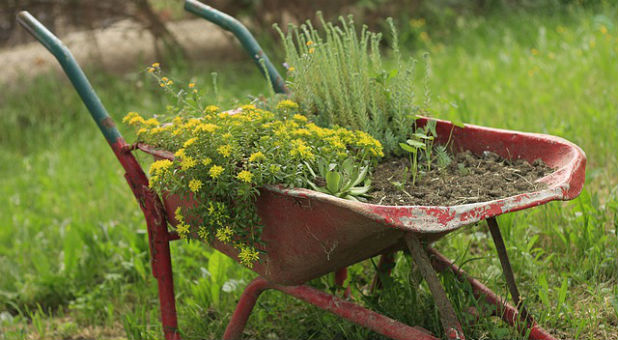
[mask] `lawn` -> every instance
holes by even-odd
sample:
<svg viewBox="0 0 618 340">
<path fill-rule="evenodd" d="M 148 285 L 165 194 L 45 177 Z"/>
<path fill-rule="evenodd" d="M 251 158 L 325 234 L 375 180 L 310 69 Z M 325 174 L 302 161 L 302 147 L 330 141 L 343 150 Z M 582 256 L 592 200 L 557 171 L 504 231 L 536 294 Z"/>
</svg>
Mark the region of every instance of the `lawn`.
<svg viewBox="0 0 618 340">
<path fill-rule="evenodd" d="M 558 202 L 498 218 L 519 287 L 529 309 L 542 326 L 560 338 L 618 339 L 618 27 L 616 7 L 600 6 L 595 9 L 572 8 L 549 14 L 514 11 L 494 13 L 485 17 L 459 16 L 450 31 L 419 22 L 399 23 L 420 37 L 405 53 L 422 61 L 426 50 L 431 58 L 430 92 L 419 87 L 419 100 L 429 102 L 433 116 L 481 125 L 556 135 L 575 142 L 588 156 L 586 184 L 580 197 L 570 202 Z M 32 81 L 20 81 L 0 96 L 0 338 L 116 338 L 147 339 L 161 337 L 156 282 L 151 274 L 144 219 L 115 159 L 65 77 L 44 75 Z M 244 286 L 256 275 L 200 242 L 173 242 L 172 251 L 180 326 L 186 339 L 220 337 Z M 273 291 L 262 295 L 246 329 L 246 338 L 375 338 L 379 336 Z M 434 305 L 424 283 L 411 287 L 409 259 L 401 254 L 391 282 L 379 297 L 366 294 L 364 287 L 371 278 L 372 264 L 368 262 L 350 267 L 353 300 L 405 322 L 420 325 L 443 336 Z M 231 107 L 267 90 L 261 76 L 249 60 L 242 64 L 219 61 L 203 64 L 179 63 L 167 68 L 170 78 L 195 82 L 205 90 L 204 96 L 214 96 L 211 72 L 217 72 L 219 101 Z M 112 76 L 97 69 L 86 70 L 111 115 L 119 122 L 127 111 L 154 113 L 165 110 L 166 99 L 143 70 Z M 509 294 L 485 223 L 455 231 L 434 246 L 500 294 Z M 474 302 L 465 287 L 446 274 L 442 279 L 470 338 L 512 338 L 518 335 L 492 316 L 474 325 L 466 323 L 464 309 Z M 325 277 L 310 284 L 328 289 L 331 278 Z M 134 138 L 126 127 L 120 127 L 129 142 Z M 419 67 L 419 81 L 424 77 L 424 67 Z"/>
</svg>

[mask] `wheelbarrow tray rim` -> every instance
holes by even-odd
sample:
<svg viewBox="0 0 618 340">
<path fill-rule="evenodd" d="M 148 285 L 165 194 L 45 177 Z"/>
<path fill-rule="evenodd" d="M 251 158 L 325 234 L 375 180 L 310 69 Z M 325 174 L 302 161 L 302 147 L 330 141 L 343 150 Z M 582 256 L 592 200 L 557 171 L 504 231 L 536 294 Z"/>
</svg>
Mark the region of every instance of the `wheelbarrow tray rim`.
<svg viewBox="0 0 618 340">
<path fill-rule="evenodd" d="M 290 188 L 280 185 L 266 185 L 261 189 L 300 199 L 320 201 L 348 209 L 382 224 L 405 231 L 424 233 L 442 233 L 451 231 L 463 226 L 475 223 L 487 218 L 544 204 L 554 200 L 570 200 L 578 196 L 582 189 L 585 176 L 586 156 L 582 149 L 565 139 L 550 135 L 492 128 L 469 124 L 459 127 L 448 121 L 433 118 L 421 117 L 417 122 L 421 126 L 430 120 L 436 121 L 438 130 L 451 131 L 456 144 L 457 137 L 463 132 L 469 135 L 479 135 L 488 136 L 506 142 L 506 156 L 504 150 L 497 150 L 490 145 L 479 144 L 483 150 L 495 152 L 504 157 L 508 157 L 508 145 L 524 142 L 542 146 L 547 149 L 539 158 L 543 159 L 554 171 L 550 174 L 536 181 L 548 185 L 543 189 L 489 201 L 447 206 L 404 205 L 400 206 L 379 205 L 349 200 L 304 188 Z M 174 156 L 171 152 L 157 149 L 145 144 L 137 144 L 139 149 L 156 157 L 173 160 Z M 544 159 L 552 151 L 557 157 Z M 525 158 L 526 154 L 516 154 L 517 158 Z M 471 149 L 464 146 L 462 150 Z"/>
</svg>

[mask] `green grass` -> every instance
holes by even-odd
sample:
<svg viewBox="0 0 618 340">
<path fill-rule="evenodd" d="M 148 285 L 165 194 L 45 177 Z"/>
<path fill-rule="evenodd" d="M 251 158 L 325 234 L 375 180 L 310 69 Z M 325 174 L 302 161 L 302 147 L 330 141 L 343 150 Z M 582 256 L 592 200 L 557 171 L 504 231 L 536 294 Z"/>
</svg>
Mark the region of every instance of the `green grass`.
<svg viewBox="0 0 618 340">
<path fill-rule="evenodd" d="M 560 337 L 589 339 L 617 337 L 618 313 L 618 82 L 618 26 L 615 8 L 602 8 L 595 11 L 575 9 L 550 15 L 513 12 L 495 14 L 485 18 L 462 17 L 457 24 L 461 33 L 442 34 L 433 40 L 431 28 L 425 28 L 430 40 L 420 41 L 412 53 L 418 56 L 428 49 L 433 65 L 431 83 L 433 115 L 476 124 L 563 136 L 579 145 L 588 155 L 587 178 L 583 194 L 573 202 L 559 202 L 498 218 L 519 286 L 528 306 L 541 325 Z M 46 75 L 0 95 L 0 328 L 0 338 L 159 338 L 161 333 L 155 279 L 151 276 L 144 219 L 123 178 L 121 168 L 67 81 Z M 255 275 L 200 243 L 174 242 L 172 248 L 181 329 L 187 338 L 220 338 L 242 289 Z M 379 336 L 274 291 L 262 295 L 248 324 L 245 336 L 255 338 L 375 338 Z M 372 265 L 368 262 L 350 268 L 353 299 L 383 313 L 441 334 L 437 313 L 425 284 L 411 286 L 409 259 L 400 255 L 392 281 L 380 296 L 363 296 L 363 288 L 371 278 Z M 509 294 L 485 224 L 455 231 L 435 246 L 501 295 Z M 166 102 L 154 85 L 142 72 L 116 76 L 89 69 L 94 86 L 116 122 L 128 111 L 155 112 L 163 110 Z M 219 72 L 219 97 L 231 106 L 235 99 L 266 91 L 259 73 L 249 61 L 241 65 L 230 64 L 179 66 L 169 72 L 178 80 L 193 78 L 205 88 L 211 83 L 210 71 Z M 446 275 L 441 278 L 465 325 L 468 338 L 511 338 L 517 336 L 499 320 L 484 317 L 477 325 L 468 325 L 463 308 L 475 304 L 466 287 Z M 329 277 L 312 281 L 316 287 L 328 287 Z"/>
</svg>

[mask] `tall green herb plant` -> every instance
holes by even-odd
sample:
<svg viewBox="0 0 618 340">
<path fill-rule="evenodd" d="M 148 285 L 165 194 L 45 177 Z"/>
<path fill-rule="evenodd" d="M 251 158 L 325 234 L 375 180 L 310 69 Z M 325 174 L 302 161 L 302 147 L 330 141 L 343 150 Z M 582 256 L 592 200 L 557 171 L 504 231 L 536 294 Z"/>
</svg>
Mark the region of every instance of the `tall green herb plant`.
<svg viewBox="0 0 618 340">
<path fill-rule="evenodd" d="M 381 33 L 370 32 L 364 24 L 358 32 L 351 15 L 346 18 L 340 17 L 338 24 L 326 23 L 319 11 L 317 15 L 321 26 L 321 30 L 315 29 L 310 21 L 300 26 L 290 25 L 286 34 L 275 25 L 283 40 L 288 64 L 288 84 L 294 100 L 299 103 L 304 112 L 313 116 L 318 125 L 329 127 L 336 125 L 367 132 L 382 143 L 386 155 L 401 154 L 399 143 L 406 141 L 411 133 L 419 108 L 415 103 L 415 87 L 413 82 L 414 60 L 408 63 L 404 63 L 399 49 L 396 30 L 391 18 L 387 19 L 393 38 L 391 47 L 395 62 L 394 68 L 387 68 L 383 62 L 380 49 Z"/>
</svg>

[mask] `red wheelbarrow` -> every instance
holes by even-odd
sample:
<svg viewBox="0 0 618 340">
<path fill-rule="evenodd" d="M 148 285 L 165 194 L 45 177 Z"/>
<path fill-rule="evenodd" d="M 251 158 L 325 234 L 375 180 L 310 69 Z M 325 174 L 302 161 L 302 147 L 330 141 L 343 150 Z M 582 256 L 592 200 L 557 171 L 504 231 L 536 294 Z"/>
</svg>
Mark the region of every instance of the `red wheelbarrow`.
<svg viewBox="0 0 618 340">
<path fill-rule="evenodd" d="M 266 289 L 276 289 L 393 339 L 437 339 L 424 328 L 409 326 L 340 298 L 302 284 L 331 272 L 335 272 L 337 285 L 341 285 L 345 279 L 346 267 L 381 254 L 378 272 L 388 273 L 389 262 L 393 262 L 393 251 L 408 250 L 434 296 L 446 337 L 450 339 L 465 339 L 462 329 L 435 271 L 452 270 L 460 280 L 469 282 L 476 296 L 493 306 L 493 312 L 531 339 L 554 339 L 546 331 L 539 327 L 522 304 L 496 219 L 498 215 L 533 207 L 555 200 L 571 200 L 580 193 L 584 182 L 586 158 L 584 152 L 577 146 L 561 138 L 545 135 L 494 129 L 470 125 L 457 127 L 446 121 L 436 120 L 437 142 L 444 144 L 452 133 L 451 142 L 456 150 L 477 153 L 490 151 L 506 158 L 522 159 L 532 162 L 539 158 L 555 171 L 539 180 L 547 185 L 545 189 L 487 202 L 450 206 L 383 206 L 350 201 L 305 189 L 291 189 L 275 186 L 262 187 L 256 205 L 264 227 L 262 237 L 266 253 L 252 269 L 260 276 L 246 287 L 224 334 L 225 339 L 240 338 L 246 323 L 259 295 Z M 153 274 L 158 281 L 161 318 L 166 339 L 179 339 L 169 244 L 179 236 L 168 229 L 168 224 L 175 225 L 174 212 L 177 206 L 192 203 L 174 196 L 161 198 L 149 187 L 148 179 L 132 152 L 138 149 L 159 158 L 173 158 L 172 153 L 141 144 L 127 145 L 67 47 L 27 12 L 20 12 L 18 19 L 59 61 L 124 169 L 126 179 L 144 214 L 147 224 Z M 459 228 L 487 219 L 514 305 L 510 305 L 475 279 L 471 278 L 428 244 Z M 193 0 L 186 0 L 185 8 L 233 32 L 262 70 L 266 71 L 277 92 L 286 92 L 284 82 L 248 30 L 233 18 Z M 213 247 L 234 259 L 238 255 L 234 249 L 214 241 Z M 428 118 L 418 120 L 419 125 L 427 124 Z M 373 285 L 381 284 L 377 275 Z"/>
</svg>

